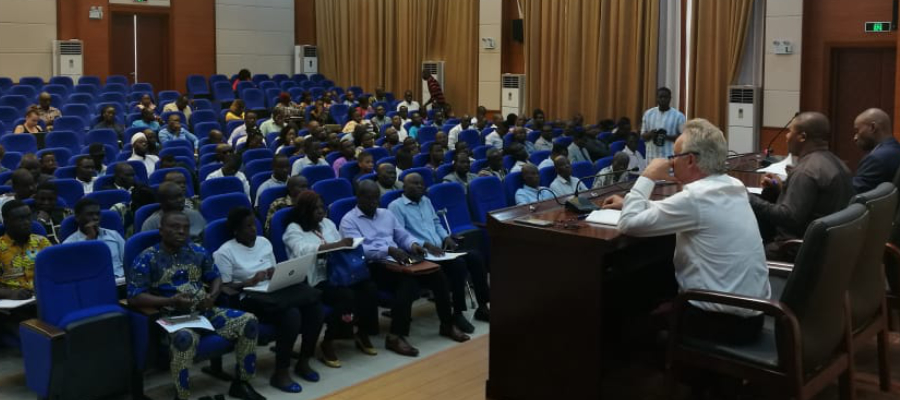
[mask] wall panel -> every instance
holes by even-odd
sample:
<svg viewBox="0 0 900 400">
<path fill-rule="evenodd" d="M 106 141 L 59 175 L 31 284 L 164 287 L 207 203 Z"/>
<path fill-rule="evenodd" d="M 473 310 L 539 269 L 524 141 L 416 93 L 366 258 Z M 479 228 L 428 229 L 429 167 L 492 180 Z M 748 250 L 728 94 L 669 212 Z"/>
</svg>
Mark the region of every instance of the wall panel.
<svg viewBox="0 0 900 400">
<path fill-rule="evenodd" d="M 52 70 L 51 60 L 52 50 L 52 42 L 56 37 L 57 14 L 56 0 L 2 0 L 0 4 L 0 76 L 9 77 L 16 81 L 23 76 L 41 76 L 46 80 L 51 76 Z"/>
<path fill-rule="evenodd" d="M 284 73 L 288 74 L 292 73 L 293 48 L 295 37 L 294 21 L 295 17 L 293 0 L 216 0 L 216 69 L 218 73 L 229 75 L 237 73 L 241 68 L 248 68 L 253 73 L 265 73 L 270 74 Z"/>
</svg>

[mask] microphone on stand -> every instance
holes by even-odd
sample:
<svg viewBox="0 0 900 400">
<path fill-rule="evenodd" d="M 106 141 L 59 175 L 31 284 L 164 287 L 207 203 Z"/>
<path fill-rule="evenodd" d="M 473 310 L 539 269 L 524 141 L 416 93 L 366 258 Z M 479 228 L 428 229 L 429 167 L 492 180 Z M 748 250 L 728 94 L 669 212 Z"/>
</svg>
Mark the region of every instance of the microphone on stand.
<svg viewBox="0 0 900 400">
<path fill-rule="evenodd" d="M 762 161 L 768 164 L 763 166 L 767 166 L 775 162 L 772 158 L 772 146 L 777 139 L 787 130 L 790 125 L 796 118 L 800 113 L 798 110 L 793 116 L 784 126 L 768 143 L 765 149 L 764 148 L 766 159 Z"/>
<path fill-rule="evenodd" d="M 596 174 L 579 179 L 576 183 L 576 189 L 572 197 L 566 201 L 566 208 L 572 211 L 580 214 L 589 213 L 599 208 L 589 199 L 579 197 L 579 187 L 582 182 L 587 179 L 594 178 L 603 177 L 618 174 L 636 172 L 640 169 L 637 166 L 629 170 L 616 171 Z"/>
</svg>

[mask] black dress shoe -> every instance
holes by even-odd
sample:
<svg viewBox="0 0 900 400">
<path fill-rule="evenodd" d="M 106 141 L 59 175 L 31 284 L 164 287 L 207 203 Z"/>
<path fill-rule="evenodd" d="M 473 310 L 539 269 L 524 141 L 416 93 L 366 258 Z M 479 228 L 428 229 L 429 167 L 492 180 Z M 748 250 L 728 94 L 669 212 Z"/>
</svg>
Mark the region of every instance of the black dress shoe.
<svg viewBox="0 0 900 400">
<path fill-rule="evenodd" d="M 441 325 L 439 332 L 440 336 L 446 337 L 457 342 L 463 342 L 467 341 L 471 338 L 462 332 L 455 326 L 451 324 Z"/>
<path fill-rule="evenodd" d="M 486 306 L 481 306 L 475 311 L 474 315 L 474 319 L 480 321 L 488 323 L 490 322 L 490 311 L 488 307 Z"/>
<path fill-rule="evenodd" d="M 255 390 L 250 384 L 249 382 L 245 382 L 240 380 L 234 380 L 231 385 L 228 394 L 229 396 L 237 398 L 244 400 L 266 400 L 266 398 L 257 392 Z"/>
<path fill-rule="evenodd" d="M 389 350 L 393 351 L 401 355 L 411 357 L 417 357 L 419 353 L 419 350 L 409 345 L 403 337 L 399 336 L 391 335 L 387 335 L 385 342 L 385 347 Z"/>
<path fill-rule="evenodd" d="M 468 321 L 463 313 L 459 312 L 453 315 L 453 322 L 456 327 L 461 331 L 465 333 L 470 334 L 475 331 L 475 327 Z"/>
</svg>

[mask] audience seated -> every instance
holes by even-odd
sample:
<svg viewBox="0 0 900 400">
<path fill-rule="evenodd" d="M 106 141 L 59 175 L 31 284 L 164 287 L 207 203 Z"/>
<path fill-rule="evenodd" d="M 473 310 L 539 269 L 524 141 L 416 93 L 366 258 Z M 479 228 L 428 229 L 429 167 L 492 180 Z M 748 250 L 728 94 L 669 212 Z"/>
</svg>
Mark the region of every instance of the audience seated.
<svg viewBox="0 0 900 400">
<path fill-rule="evenodd" d="M 509 172 L 519 172 L 524 165 L 531 165 L 530 161 L 528 160 L 529 154 L 525 146 L 517 142 L 513 142 L 507 149 L 508 154 L 512 157 L 515 163 Z"/>
<path fill-rule="evenodd" d="M 391 119 L 386 116 L 386 111 L 384 105 L 380 105 L 375 108 L 375 115 L 370 120 L 374 132 L 381 132 L 383 127 L 390 125 Z"/>
<path fill-rule="evenodd" d="M 180 172 L 176 171 L 172 171 L 165 174 L 162 182 L 170 182 L 176 184 L 185 194 L 185 208 L 187 209 L 200 210 L 200 201 L 199 194 L 189 198 L 186 196 L 190 193 L 187 186 L 187 178 Z"/>
<path fill-rule="evenodd" d="M 458 245 L 441 220 L 429 199 L 425 194 L 425 188 L 422 177 L 415 172 L 405 176 L 403 195 L 389 204 L 388 209 L 393 213 L 400 225 L 416 239 L 429 254 L 436 257 L 444 256 L 445 251 L 458 251 Z M 454 323 L 458 329 L 466 333 L 474 333 L 474 328 L 462 313 L 466 310 L 466 289 L 468 277 L 472 280 L 478 307 L 475 312 L 475 318 L 485 322 L 489 321 L 489 290 L 483 258 L 477 250 L 470 248 L 465 250 L 465 254 L 454 259 L 437 262 L 449 280 L 452 296 Z"/>
<path fill-rule="evenodd" d="M 368 336 L 379 334 L 377 286 L 369 279 L 364 279 L 349 286 L 338 286 L 328 280 L 328 262 L 326 256 L 319 256 L 314 267 L 307 277 L 309 284 L 322 291 L 323 302 L 333 309 L 326 322 L 328 327 L 320 346 L 323 363 L 332 368 L 340 368 L 341 364 L 334 349 L 333 340 L 353 338 L 358 349 L 366 355 L 377 355 L 377 351 L 372 344 Z M 287 253 L 291 259 L 315 253 L 351 246 L 353 242 L 352 238 L 342 237 L 334 223 L 327 219 L 324 204 L 317 193 L 305 189 L 297 197 L 288 226 L 284 234 L 283 239 Z"/>
<path fill-rule="evenodd" d="M 135 184 L 131 191 L 131 201 L 128 203 L 119 203 L 112 206 L 111 210 L 117 212 L 123 221 L 123 225 L 126 238 L 130 238 L 135 233 L 141 231 L 141 227 L 134 227 L 134 220 L 135 212 L 145 205 L 154 204 L 158 202 L 155 192 L 149 186 L 143 185 Z"/>
<path fill-rule="evenodd" d="M 299 336 L 303 337 L 298 360 L 295 365 L 294 371 L 305 380 L 315 382 L 319 381 L 319 374 L 309 366 L 309 361 L 313 356 L 322 325 L 322 313 L 319 297 L 320 293 L 305 283 L 294 285 L 271 293 L 245 292 L 243 288 L 252 287 L 271 278 L 276 262 L 271 243 L 265 237 L 257 235 L 257 222 L 252 210 L 239 206 L 230 211 L 227 218 L 227 229 L 234 236 L 214 251 L 213 257 L 227 294 L 229 289 L 239 297 L 237 308 L 253 313 L 261 322 L 274 325 L 276 330 L 275 359 L 275 368 L 269 385 L 289 393 L 297 393 L 302 390 L 301 386 L 291 379 L 289 367 L 294 344 Z"/>
<path fill-rule="evenodd" d="M 854 193 L 850 171 L 838 157 L 827 148 L 830 135 L 830 124 L 826 116 L 816 112 L 805 112 L 797 116 L 791 124 L 787 135 L 788 151 L 797 160 L 785 181 L 772 174 L 767 174 L 763 183 L 764 190 L 762 196 L 750 195 L 750 202 L 760 225 L 760 230 L 767 245 L 766 250 L 768 258 L 793 262 L 795 247 L 782 245 L 785 240 L 802 238 L 810 222 L 845 208 Z"/>
<path fill-rule="evenodd" d="M 553 133 L 552 128 L 548 125 L 543 125 L 540 131 L 540 137 L 535 141 L 534 146 L 534 151 L 539 151 L 552 150 L 554 145 L 553 144 Z M 536 131 L 539 128 L 535 128 Z"/>
<path fill-rule="evenodd" d="M 158 198 L 160 209 L 149 216 L 138 231 L 146 231 L 160 229 L 161 220 L 164 214 L 169 213 L 176 212 L 187 217 L 189 221 L 189 232 L 191 240 L 195 243 L 202 243 L 202 240 L 206 222 L 202 215 L 197 210 L 185 208 L 185 193 L 179 186 L 171 182 L 163 182 L 158 189 Z"/>
<path fill-rule="evenodd" d="M 256 133 L 261 132 L 256 122 L 258 121 L 256 112 L 252 111 L 245 112 L 244 124 L 237 127 L 231 133 L 229 141 L 233 147 L 237 147 L 241 143 L 245 142 L 248 135 L 252 133 Z"/>
<path fill-rule="evenodd" d="M 44 128 L 40 124 L 41 119 L 39 111 L 35 108 L 29 108 L 26 112 L 25 117 L 25 121 L 21 124 L 16 126 L 13 131 L 14 134 L 21 134 L 26 133 L 35 134 L 45 132 Z"/>
<path fill-rule="evenodd" d="M 411 90 L 406 90 L 404 93 L 404 100 L 399 103 L 396 110 L 398 111 L 402 108 L 405 108 L 410 111 L 417 111 L 421 108 L 420 103 L 413 99 L 413 94 Z"/>
<path fill-rule="evenodd" d="M 551 184 L 549 189 L 558 196 L 570 194 L 577 191 L 579 192 L 587 190 L 586 185 L 577 178 L 572 176 L 572 168 L 571 163 L 568 158 L 560 156 L 553 161 L 557 176 Z"/>
<path fill-rule="evenodd" d="M 293 162 L 291 169 L 291 176 L 298 176 L 305 167 L 313 165 L 322 165 L 327 166 L 329 165 L 320 152 L 320 142 L 311 138 L 304 141 L 304 156 Z"/>
<path fill-rule="evenodd" d="M 296 175 L 290 177 L 287 181 L 287 188 L 288 194 L 285 196 L 277 199 L 272 202 L 269 207 L 264 224 L 264 230 L 267 235 L 270 232 L 271 224 L 274 214 L 281 209 L 294 206 L 299 196 L 303 191 L 308 189 L 308 182 L 307 178 L 301 175 Z"/>
<path fill-rule="evenodd" d="M 42 173 L 41 164 L 35 154 L 31 153 L 26 153 L 22 158 L 18 167 L 29 171 L 32 175 L 34 184 L 36 184 L 50 180 L 55 176 Z M 55 156 L 54 161 L 55 163 Z"/>
<path fill-rule="evenodd" d="M 123 261 L 125 240 L 117 231 L 104 228 L 100 226 L 100 221 L 101 207 L 96 201 L 90 198 L 82 198 L 75 204 L 75 219 L 78 229 L 62 242 L 65 243 L 72 243 L 90 240 L 98 240 L 103 242 L 109 248 L 112 261 L 114 275 L 117 277 L 124 277 Z"/>
<path fill-rule="evenodd" d="M 259 197 L 262 192 L 269 188 L 283 186 L 285 186 L 289 177 L 290 169 L 290 164 L 288 156 L 280 154 L 274 157 L 272 163 L 272 173 L 271 178 L 262 183 L 257 189 L 256 196 L 254 204 L 258 204 Z"/>
<path fill-rule="evenodd" d="M 118 123 L 117 118 L 117 111 L 115 107 L 111 105 L 103 107 L 100 117 L 100 121 L 93 126 L 92 129 L 110 129 L 116 132 L 120 141 L 124 140 L 124 135 L 125 129 L 124 125 Z"/>
<path fill-rule="evenodd" d="M 586 161 L 591 162 L 592 159 L 586 146 L 587 142 L 587 133 L 583 131 L 571 131 L 573 139 L 572 142 L 567 148 L 568 158 L 571 163 Z"/>
<path fill-rule="evenodd" d="M 5 202 L 0 209 L 6 231 L 0 238 L 0 299 L 26 300 L 34 296 L 34 263 L 37 253 L 52 245 L 45 237 L 31 233 L 32 216 L 29 207 L 21 201 L 15 199 Z M 0 333 L 18 336 L 18 323 L 36 316 L 36 309 L 34 305 L 11 309 L 11 314 L 5 317 L 0 324 Z"/>
<path fill-rule="evenodd" d="M 271 133 L 278 132 L 282 131 L 286 126 L 286 116 L 284 112 L 284 108 L 273 108 L 271 118 L 262 123 L 259 127 L 260 131 L 263 135 L 267 135 Z"/>
<path fill-rule="evenodd" d="M 340 170 L 343 165 L 350 161 L 355 160 L 355 147 L 353 141 L 343 141 L 343 139 L 340 143 L 340 157 L 335 160 L 332 165 L 333 169 L 335 173 L 335 176 L 340 177 Z"/>
<path fill-rule="evenodd" d="M 181 117 L 177 114 L 169 114 L 166 127 L 159 130 L 158 135 L 159 140 L 164 146 L 166 142 L 173 140 L 185 140 L 190 141 L 195 151 L 198 147 L 198 141 L 197 137 L 182 126 Z"/>
<path fill-rule="evenodd" d="M 44 123 L 48 130 L 52 130 L 54 120 L 62 116 L 61 111 L 51 105 L 52 96 L 46 92 L 42 92 L 38 97 L 38 104 L 32 105 L 31 108 L 37 111 L 39 119 Z"/>
<path fill-rule="evenodd" d="M 629 156 L 623 152 L 618 152 L 613 158 L 612 164 L 600 170 L 594 180 L 593 188 L 598 188 L 617 183 L 625 182 L 630 179 L 629 168 Z"/>
<path fill-rule="evenodd" d="M 232 103 L 229 108 L 228 112 L 226 114 L 225 119 L 226 123 L 235 120 L 244 120 L 245 114 L 245 105 L 244 101 L 240 99 L 235 99 Z"/>
<path fill-rule="evenodd" d="M 637 168 L 637 172 L 643 172 L 647 165 L 647 162 L 643 155 L 638 151 L 639 145 L 639 136 L 635 133 L 631 132 L 626 137 L 626 147 L 621 151 L 629 157 L 629 161 L 627 169 L 630 170 Z"/>
<path fill-rule="evenodd" d="M 852 182 L 856 193 L 863 193 L 871 190 L 883 182 L 892 182 L 900 166 L 900 145 L 893 135 L 891 121 L 889 115 L 881 109 L 871 108 L 858 115 L 854 123 L 855 141 L 858 147 L 867 154 L 860 160 L 857 170 Z"/>
<path fill-rule="evenodd" d="M 62 222 L 65 218 L 74 214 L 70 208 L 58 205 L 58 196 L 57 187 L 51 180 L 38 185 L 34 195 L 34 201 L 31 207 L 34 220 L 42 225 L 46 233 L 46 238 L 54 245 L 62 242 L 64 238 L 60 237 L 59 233 Z"/>
<path fill-rule="evenodd" d="M 383 163 L 378 166 L 376 174 L 376 180 L 381 197 L 386 193 L 393 190 L 399 190 L 403 188 L 403 183 L 397 179 L 398 173 L 397 175 L 396 167 L 388 163 Z"/>
<path fill-rule="evenodd" d="M 515 199 L 516 205 L 531 203 L 544 200 L 552 197 L 552 193 L 549 188 L 540 186 L 540 177 L 538 169 L 533 164 L 522 166 L 521 175 L 523 183 L 523 187 L 518 189 L 515 194 Z"/>
<path fill-rule="evenodd" d="M 134 169 L 129 163 L 116 163 L 113 169 L 113 181 L 109 184 L 103 186 L 99 190 L 124 190 L 132 193 L 135 187 L 135 174 Z"/>
<path fill-rule="evenodd" d="M 94 184 L 97 178 L 96 174 L 97 170 L 95 167 L 93 159 L 88 155 L 81 155 L 76 160 L 75 178 L 83 187 L 84 194 L 92 193 Z"/>
<path fill-rule="evenodd" d="M 256 392 L 249 383 L 255 373 L 258 319 L 251 313 L 215 306 L 215 300 L 222 290 L 222 282 L 219 271 L 212 259 L 203 248 L 189 241 L 189 232 L 196 231 L 188 216 L 174 208 L 168 208 L 162 217 L 157 216 L 156 222 L 160 229 L 161 242 L 141 252 L 135 260 L 127 288 L 129 305 L 140 308 L 157 308 L 165 315 L 178 315 L 198 313 L 211 321 L 217 335 L 234 342 L 237 375 L 231 384 L 228 395 L 246 400 L 265 400 L 263 396 Z M 181 329 L 169 335 L 170 370 L 177 392 L 176 399 L 189 399 L 189 371 L 200 340 L 200 333 L 189 329 Z M 169 184 L 168 194 L 181 193 L 174 184 Z"/>
<path fill-rule="evenodd" d="M 696 119 L 684 124 L 684 132 L 675 142 L 673 159 L 658 158 L 653 160 L 625 197 L 614 195 L 604 200 L 604 208 L 622 209 L 618 230 L 629 235 L 643 237 L 675 234 L 677 243 L 674 254 L 675 276 L 680 290 L 701 289 L 765 299 L 770 297 L 769 274 L 758 226 L 747 223 L 753 216 L 744 185 L 738 180 L 726 175 L 727 144 L 721 131 L 706 120 Z M 753 342 L 762 330 L 764 316 L 758 311 L 718 304 L 690 302 L 682 326 L 689 336 L 736 344 Z M 685 185 L 683 190 L 663 200 L 650 201 L 656 181 L 677 180 Z M 675 292 L 655 294 L 661 296 L 674 296 Z M 670 168 L 674 170 L 674 177 L 669 175 Z"/>
<path fill-rule="evenodd" d="M 224 156 L 228 158 L 226 158 L 222 167 L 209 174 L 206 179 L 214 179 L 224 177 L 233 176 L 239 179 L 243 185 L 245 194 L 250 198 L 250 188 L 249 181 L 241 170 L 242 160 L 242 156 L 239 154 L 230 153 Z"/>
<path fill-rule="evenodd" d="M 148 176 L 154 172 L 156 167 L 156 163 L 159 161 L 159 157 L 148 152 L 148 139 L 145 131 L 134 134 L 131 138 L 131 143 L 133 151 L 132 155 L 127 161 L 139 161 L 143 163 L 146 169 Z"/>
<path fill-rule="evenodd" d="M 189 123 L 191 119 L 192 110 L 191 106 L 193 102 L 188 95 L 182 93 L 175 101 L 165 105 L 162 110 L 163 113 L 170 112 L 180 112 L 184 115 L 185 119 L 184 123 Z"/>
<path fill-rule="evenodd" d="M 555 163 L 554 160 L 560 156 L 568 158 L 568 147 L 561 143 L 557 143 L 553 145 L 551 151 L 550 156 L 542 161 L 538 166 L 538 170 L 542 169 L 546 167 L 554 167 Z"/>
<path fill-rule="evenodd" d="M 58 167 L 58 163 L 54 152 L 49 152 L 42 153 L 39 159 L 40 165 L 40 173 L 48 177 L 47 179 L 52 179 Z"/>
<path fill-rule="evenodd" d="M 23 201 L 30 198 L 34 195 L 36 188 L 35 178 L 32 172 L 22 168 L 13 171 L 10 178 L 12 192 L 0 195 L 0 206 L 13 200 Z M 4 221 L 0 218 L 0 224 Z M 0 217 L 2 217 L 2 213 L 0 213 Z"/>
<path fill-rule="evenodd" d="M 107 167 L 105 164 L 106 156 L 106 148 L 102 143 L 96 142 L 92 143 L 88 146 L 88 153 L 94 164 L 95 170 L 98 175 L 102 175 L 106 173 Z"/>
<path fill-rule="evenodd" d="M 132 123 L 131 127 L 133 127 L 152 130 L 154 132 L 158 132 L 160 129 L 160 124 L 156 115 L 152 109 L 145 108 L 140 111 L 141 118 L 137 119 Z"/>
<path fill-rule="evenodd" d="M 467 153 L 455 154 L 455 158 L 453 164 L 453 172 L 448 174 L 443 178 L 443 182 L 453 182 L 461 184 L 466 191 L 468 190 L 468 185 L 470 181 L 476 179 L 478 176 L 470 171 L 470 161 Z"/>
<path fill-rule="evenodd" d="M 469 337 L 460 331 L 454 324 L 446 278 L 440 270 L 426 274 L 414 275 L 390 271 L 383 264 L 390 258 L 406 263 L 414 257 L 423 257 L 426 251 L 399 223 L 390 211 L 378 208 L 380 200 L 379 191 L 375 182 L 362 181 L 357 192 L 357 206 L 345 215 L 340 224 L 340 232 L 343 237 L 364 238 L 362 245 L 374 279 L 379 286 L 394 291 L 394 297 L 391 308 L 391 327 L 385 343 L 386 348 L 404 356 L 418 357 L 419 351 L 406 341 L 409 331 L 412 302 L 418 297 L 418 284 L 434 292 L 435 303 L 441 323 L 439 334 L 458 342 L 468 341 Z"/>
<path fill-rule="evenodd" d="M 150 95 L 145 93 L 141 96 L 139 101 L 136 107 L 136 111 L 150 110 L 155 112 L 157 107 Z"/>
</svg>

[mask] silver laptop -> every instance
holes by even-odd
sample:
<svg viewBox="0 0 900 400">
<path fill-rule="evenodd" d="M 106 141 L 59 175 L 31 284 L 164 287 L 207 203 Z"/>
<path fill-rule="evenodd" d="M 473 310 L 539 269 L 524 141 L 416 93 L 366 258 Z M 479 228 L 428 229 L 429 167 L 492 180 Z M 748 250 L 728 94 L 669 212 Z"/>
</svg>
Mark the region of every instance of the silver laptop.
<svg viewBox="0 0 900 400">
<path fill-rule="evenodd" d="M 311 253 L 311 254 L 279 263 L 275 266 L 275 270 L 271 279 L 260 283 L 254 286 L 246 288 L 243 290 L 267 293 L 271 293 L 279 290 L 283 288 L 298 284 L 305 280 L 310 270 L 316 262 L 317 253 Z"/>
</svg>

